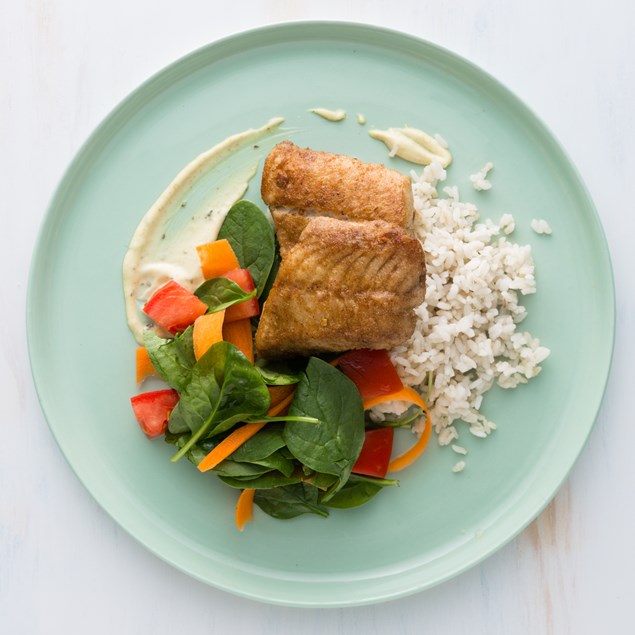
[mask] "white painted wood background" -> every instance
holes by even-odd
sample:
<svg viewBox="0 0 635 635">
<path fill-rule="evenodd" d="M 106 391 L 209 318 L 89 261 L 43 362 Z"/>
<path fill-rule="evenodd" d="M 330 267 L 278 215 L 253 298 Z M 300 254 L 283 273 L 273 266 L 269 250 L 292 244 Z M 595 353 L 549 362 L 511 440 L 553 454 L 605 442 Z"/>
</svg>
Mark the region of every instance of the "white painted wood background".
<svg viewBox="0 0 635 635">
<path fill-rule="evenodd" d="M 0 634 L 249 633 L 514 633 L 631 633 L 635 561 L 635 420 L 630 406 L 633 390 L 635 268 L 633 262 L 635 179 L 635 64 L 633 30 L 635 12 L 628 0 L 443 0 L 365 1 L 244 0 L 234 3 L 209 0 L 117 0 L 86 2 L 67 0 L 0 0 L 0 222 L 2 279 L 0 362 Z M 588 185 L 602 218 L 612 253 L 618 297 L 617 344 L 611 380 L 597 424 L 582 457 L 556 499 L 526 531 L 480 566 L 430 591 L 387 604 L 343 610 L 303 610 L 260 605 L 205 586 L 172 569 L 131 539 L 100 509 L 73 474 L 51 437 L 38 405 L 27 360 L 24 315 L 27 273 L 35 236 L 51 193 L 78 146 L 114 105 L 150 74 L 191 50 L 220 37 L 259 25 L 298 19 L 332 19 L 362 21 L 406 31 L 451 49 L 491 72 L 529 104 L 563 142 Z"/>
</svg>

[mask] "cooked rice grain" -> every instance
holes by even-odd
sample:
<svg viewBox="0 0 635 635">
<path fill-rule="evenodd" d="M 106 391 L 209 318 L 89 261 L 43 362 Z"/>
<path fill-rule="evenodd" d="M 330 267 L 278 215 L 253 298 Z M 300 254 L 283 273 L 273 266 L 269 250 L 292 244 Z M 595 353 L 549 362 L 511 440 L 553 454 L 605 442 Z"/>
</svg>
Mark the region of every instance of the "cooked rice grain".
<svg viewBox="0 0 635 635">
<path fill-rule="evenodd" d="M 492 185 L 490 181 L 486 178 L 490 170 L 494 169 L 494 165 L 492 162 L 488 162 L 476 173 L 469 176 L 470 180 L 475 190 L 480 191 L 487 190 L 491 189 Z"/>
<path fill-rule="evenodd" d="M 427 286 L 425 302 L 416 309 L 417 326 L 410 342 L 392 350 L 392 359 L 405 384 L 417 387 L 422 394 L 426 394 L 428 372 L 435 373 L 430 397 L 431 413 L 439 444 L 448 445 L 460 436 L 454 421 L 467 422 L 471 435 L 486 438 L 496 428 L 479 411 L 484 394 L 496 383 L 503 388 L 513 388 L 537 375 L 550 351 L 529 333 L 517 329 L 527 313 L 518 298 L 536 291 L 533 262 L 530 246 L 513 243 L 499 233 L 513 226 L 513 217 L 506 214 L 498 225 L 489 220 L 480 222 L 477 207 L 471 203 L 460 202 L 457 188 L 444 188 L 447 198 L 438 198 L 437 183 L 446 179 L 446 172 L 438 163 L 425 167 L 421 175 L 413 174 L 413 190 L 416 213 L 415 232 L 423 244 L 427 261 Z"/>
<path fill-rule="evenodd" d="M 532 219 L 531 224 L 530 224 L 533 231 L 539 234 L 546 234 L 548 235 L 552 233 L 552 228 L 546 220 L 540 219 Z"/>
</svg>

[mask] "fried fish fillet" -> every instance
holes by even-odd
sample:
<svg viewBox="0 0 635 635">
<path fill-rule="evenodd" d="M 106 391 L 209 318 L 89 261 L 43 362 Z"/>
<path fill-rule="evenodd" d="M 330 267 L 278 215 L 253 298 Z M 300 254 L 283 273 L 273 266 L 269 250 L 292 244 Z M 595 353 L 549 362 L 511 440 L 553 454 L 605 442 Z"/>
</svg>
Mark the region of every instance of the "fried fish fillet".
<svg viewBox="0 0 635 635">
<path fill-rule="evenodd" d="M 302 232 L 306 227 L 310 220 L 316 216 L 314 214 L 304 213 L 297 210 L 290 211 L 286 208 L 272 208 L 270 211 L 276 227 L 276 234 L 280 250 L 281 257 L 284 258 L 288 250 L 296 244 Z"/>
<path fill-rule="evenodd" d="M 270 208 L 278 229 L 278 237 L 283 257 L 287 248 L 294 244 L 311 217 L 318 215 L 357 221 L 381 220 L 411 230 L 414 212 L 410 178 L 398 172 L 377 164 L 364 163 L 352 157 L 299 148 L 288 140 L 275 146 L 265 161 L 261 189 L 262 198 Z"/>
<path fill-rule="evenodd" d="M 259 355 L 270 359 L 324 352 L 339 352 L 357 348 L 388 349 L 407 340 L 415 328 L 414 308 L 424 300 L 425 260 L 420 242 L 399 226 L 379 220 L 364 222 L 348 221 L 316 215 L 308 220 L 295 245 L 289 248 L 282 260 L 279 272 L 263 309 L 256 337 L 256 347 Z"/>
</svg>

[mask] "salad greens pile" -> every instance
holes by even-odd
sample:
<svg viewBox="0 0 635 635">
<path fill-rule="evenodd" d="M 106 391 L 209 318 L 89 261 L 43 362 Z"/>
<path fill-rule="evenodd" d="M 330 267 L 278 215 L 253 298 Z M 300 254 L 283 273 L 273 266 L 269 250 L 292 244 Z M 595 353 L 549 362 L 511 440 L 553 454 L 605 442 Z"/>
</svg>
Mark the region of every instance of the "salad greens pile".
<svg viewBox="0 0 635 635">
<path fill-rule="evenodd" d="M 396 485 L 394 480 L 350 474 L 364 443 L 366 425 L 361 396 L 356 386 L 344 373 L 318 357 L 301 360 L 293 366 L 259 360 L 254 364 L 233 344 L 223 341 L 216 343 L 196 361 L 191 326 L 173 338 L 162 338 L 152 330 L 145 331 L 144 343 L 152 364 L 162 379 L 179 393 L 178 403 L 170 413 L 165 441 L 176 447 L 175 461 L 185 457 L 196 466 L 239 424 L 267 421 L 265 426 L 212 470 L 227 486 L 255 490 L 254 502 L 266 513 L 276 518 L 289 519 L 306 513 L 328 516 L 330 508 L 349 508 L 364 504 L 385 486 Z M 219 311 L 257 295 L 266 295 L 275 277 L 279 260 L 272 224 L 258 207 L 242 200 L 231 208 L 218 236 L 229 241 L 242 267 L 250 271 L 256 290 L 248 294 L 228 278 L 215 278 L 205 281 L 194 294 L 209 307 L 208 312 Z M 270 395 L 267 386 L 295 385 L 295 393 L 287 415 L 269 417 Z"/>
<path fill-rule="evenodd" d="M 350 474 L 364 442 L 365 423 L 361 397 L 353 382 L 331 365 L 316 357 L 309 358 L 304 370 L 297 373 L 299 379 L 288 415 L 268 418 L 269 395 L 261 367 L 254 366 L 235 346 L 227 342 L 218 342 L 196 362 L 194 358 L 190 328 L 174 339 L 162 339 L 150 331 L 145 340 L 151 360 L 163 379 L 180 393 L 180 399 L 170 416 L 165 441 L 178 447 L 173 461 L 185 456 L 196 466 L 239 422 L 272 421 L 212 470 L 226 484 L 234 488 L 252 488 L 257 490 L 254 501 L 265 512 L 277 518 L 290 518 L 306 513 L 328 516 L 328 507 L 355 507 L 367 502 L 385 485 L 395 485 L 396 481 Z"/>
<path fill-rule="evenodd" d="M 273 266 L 279 260 L 273 228 L 270 222 L 257 205 L 245 200 L 241 200 L 232 206 L 225 219 L 218 235 L 218 239 L 227 239 L 231 246 L 242 267 L 249 270 L 256 286 L 258 298 L 262 296 L 266 286 L 270 287 L 273 283 L 278 268 Z"/>
</svg>

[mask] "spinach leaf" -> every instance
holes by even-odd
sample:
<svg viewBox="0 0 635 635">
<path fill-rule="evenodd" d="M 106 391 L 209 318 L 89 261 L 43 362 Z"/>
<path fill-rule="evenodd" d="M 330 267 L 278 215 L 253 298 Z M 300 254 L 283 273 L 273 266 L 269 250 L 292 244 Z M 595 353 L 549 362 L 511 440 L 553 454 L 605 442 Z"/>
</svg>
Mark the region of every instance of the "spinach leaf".
<svg viewBox="0 0 635 635">
<path fill-rule="evenodd" d="M 266 467 L 281 472 L 285 477 L 290 477 L 294 471 L 294 461 L 280 451 L 285 445 L 282 436 L 282 427 L 274 423 L 262 429 L 227 458 L 232 461 L 249 463 Z"/>
<path fill-rule="evenodd" d="M 304 478 L 300 471 L 295 471 L 292 475 L 288 477 L 274 471 L 272 471 L 254 479 L 246 479 L 218 476 L 224 483 L 232 487 L 242 489 L 246 487 L 257 489 L 268 489 L 300 483 Z"/>
<path fill-rule="evenodd" d="M 295 458 L 286 446 L 286 444 L 284 447 L 280 449 L 281 454 L 286 458 L 293 459 L 291 460 L 295 459 Z"/>
<path fill-rule="evenodd" d="M 207 439 L 191 447 L 187 454 L 188 460 L 194 465 L 198 467 L 199 463 L 207 456 L 217 444 L 216 440 Z M 180 447 L 183 447 L 189 438 L 185 438 Z"/>
<path fill-rule="evenodd" d="M 326 490 L 336 484 L 338 480 L 337 476 L 333 475 L 317 473 L 318 472 L 314 472 L 309 474 L 307 479 L 304 480 L 321 490 Z"/>
<path fill-rule="evenodd" d="M 256 368 L 263 378 L 267 385 L 289 385 L 298 383 L 302 376 L 302 372 L 292 370 L 288 364 L 278 362 L 274 363 L 268 362 L 260 358 L 255 364 Z"/>
<path fill-rule="evenodd" d="M 352 474 L 347 482 L 340 490 L 327 500 L 320 501 L 328 507 L 339 508 L 351 508 L 360 506 L 366 503 L 370 500 L 384 487 L 398 485 L 398 481 L 382 479 L 375 479 Z"/>
<path fill-rule="evenodd" d="M 273 422 L 296 421 L 312 424 L 317 424 L 321 422 L 317 418 L 313 417 L 300 416 L 287 414 L 288 415 L 270 416 L 255 416 L 251 415 L 245 418 L 245 423 L 254 422 Z"/>
<path fill-rule="evenodd" d="M 244 451 L 245 446 L 256 438 L 253 437 L 227 459 L 221 462 L 213 471 L 219 475 L 242 478 L 254 478 L 271 471 L 276 470 L 288 478 L 293 474 L 295 467 L 294 462 L 279 451 L 278 446 L 283 443 L 280 430 L 271 435 L 271 439 L 278 438 L 275 443 L 261 438 L 260 448 L 253 448 L 252 452 L 249 447 Z M 186 451 L 185 457 L 196 467 L 219 442 L 217 437 L 212 439 L 203 439 Z M 176 435 L 169 432 L 164 436 L 164 440 L 180 449 L 184 447 L 191 438 L 191 434 L 184 434 Z"/>
<path fill-rule="evenodd" d="M 260 489 L 255 492 L 254 501 L 263 511 L 274 518 L 283 519 L 290 519 L 306 513 L 312 513 L 325 517 L 329 515 L 328 511 L 319 505 L 318 498 L 318 490 L 314 486 L 303 483 L 264 490 Z"/>
<path fill-rule="evenodd" d="M 256 295 L 256 290 L 248 293 L 244 291 L 237 283 L 227 278 L 217 277 L 204 281 L 193 293 L 209 307 L 209 313 L 220 311 L 240 302 L 250 299 Z"/>
<path fill-rule="evenodd" d="M 411 427 L 416 420 L 423 414 L 423 408 L 417 405 L 413 405 L 400 415 L 388 414 L 385 415 L 385 420 L 378 423 L 376 423 L 371 419 L 367 419 L 367 423 L 374 426 L 389 427 L 399 428 L 400 427 Z"/>
<path fill-rule="evenodd" d="M 185 456 L 193 465 L 197 466 L 206 455 L 217 445 L 218 441 L 215 439 L 205 439 L 190 447 Z M 188 434 L 178 434 L 178 435 L 167 432 L 164 437 L 165 442 L 174 445 L 181 450 L 189 441 L 192 435 Z"/>
<path fill-rule="evenodd" d="M 213 436 L 227 430 L 240 421 L 252 416 L 264 416 L 269 406 L 269 393 L 260 375 L 240 350 L 229 342 L 218 342 L 211 347 L 199 360 L 192 369 L 190 380 L 181 392 L 179 402 L 172 412 L 169 421 L 169 429 L 171 433 L 178 432 L 184 424 L 192 433 L 191 439 L 171 460 L 179 460 L 199 439 Z"/>
<path fill-rule="evenodd" d="M 189 380 L 192 369 L 196 363 L 192 340 L 194 327 L 190 326 L 182 333 L 171 339 L 165 339 L 158 336 L 153 330 L 149 329 L 144 332 L 144 343 L 151 361 L 161 378 L 178 391 L 182 390 Z"/>
<path fill-rule="evenodd" d="M 220 401 L 221 387 L 214 372 L 214 366 L 208 362 L 216 361 L 213 356 L 206 353 L 192 369 L 189 382 L 182 388 L 179 401 L 170 414 L 168 428 L 170 432 L 175 433 L 188 431 L 194 434 L 200 431 L 211 422 Z M 192 436 L 187 444 L 182 447 L 180 451 L 184 454 L 202 435 L 201 433 L 193 442 Z M 212 346 L 207 353 L 212 353 Z"/>
<path fill-rule="evenodd" d="M 237 465 L 250 465 L 255 467 L 257 466 L 264 468 L 262 472 L 274 470 L 281 473 L 286 477 L 290 477 L 293 475 L 295 468 L 295 462 L 286 458 L 277 450 L 268 456 L 248 462 L 241 463 L 237 463 Z M 231 474 L 224 474 L 228 476 L 236 476 L 238 475 L 233 473 Z"/>
<path fill-rule="evenodd" d="M 175 435 L 188 436 L 184 434 L 190 431 L 188 423 L 182 413 L 182 410 L 177 407 L 175 407 L 170 414 L 168 421 L 168 432 Z M 181 449 L 191 440 L 191 434 L 183 443 L 175 444 Z M 188 445 L 187 451 L 194 446 Z"/>
<path fill-rule="evenodd" d="M 229 456 L 230 460 L 249 462 L 254 462 L 267 457 L 286 445 L 282 436 L 282 426 L 277 426 L 273 424 L 263 428 Z"/>
<path fill-rule="evenodd" d="M 320 473 L 335 475 L 339 479 L 327 496 L 332 496 L 345 484 L 360 453 L 365 437 L 364 415 L 361 397 L 353 382 L 331 365 L 313 356 L 307 365 L 306 372 L 297 387 L 295 397 L 289 410 L 289 415 L 300 415 L 316 417 L 321 421 L 317 424 L 289 421 L 285 426 L 283 436 L 288 448 L 301 463 Z"/>
<path fill-rule="evenodd" d="M 231 245 L 241 266 L 249 270 L 256 286 L 258 297 L 262 294 L 273 264 L 275 255 L 275 238 L 272 224 L 259 207 L 250 201 L 242 200 L 233 205 L 229 211 L 218 234 L 218 239 L 227 239 Z"/>
<path fill-rule="evenodd" d="M 265 302 L 269 295 L 279 271 L 281 260 L 277 246 L 276 245 L 274 260 L 269 274 L 263 289 L 259 296 L 261 305 Z"/>
<path fill-rule="evenodd" d="M 213 470 L 219 475 L 235 478 L 255 478 L 272 470 L 269 467 L 250 463 L 244 463 L 232 461 L 227 459 L 220 462 Z"/>
<path fill-rule="evenodd" d="M 253 460 L 254 464 L 266 466 L 281 473 L 286 477 L 290 477 L 293 475 L 295 468 L 295 464 L 294 460 L 286 458 L 279 450 L 262 459 Z"/>
</svg>

